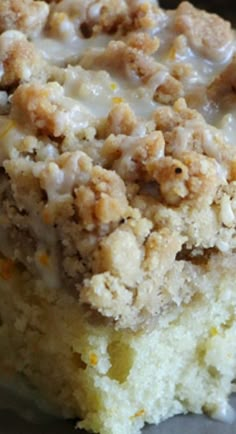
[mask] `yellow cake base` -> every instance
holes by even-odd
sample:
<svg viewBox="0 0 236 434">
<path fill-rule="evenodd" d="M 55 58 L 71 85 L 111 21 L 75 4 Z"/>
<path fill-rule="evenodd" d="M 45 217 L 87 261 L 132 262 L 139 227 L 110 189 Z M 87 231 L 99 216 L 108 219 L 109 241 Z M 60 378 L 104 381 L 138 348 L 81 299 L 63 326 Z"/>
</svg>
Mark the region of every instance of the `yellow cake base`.
<svg viewBox="0 0 236 434">
<path fill-rule="evenodd" d="M 27 273 L 15 270 L 14 277 L 4 276 L 0 283 L 0 313 L 1 317 L 0 340 L 1 377 L 10 381 L 19 373 L 48 402 L 49 408 L 65 417 L 75 417 L 80 419 L 79 427 L 103 434 L 138 434 L 145 422 L 157 423 L 175 414 L 190 411 L 195 413 L 208 412 L 216 416 L 227 409 L 227 398 L 231 391 L 236 369 L 236 326 L 235 317 L 236 299 L 235 282 L 236 268 L 232 258 L 216 258 L 204 276 L 196 283 L 199 287 L 199 291 L 190 303 L 164 317 L 148 332 L 115 331 L 114 327 L 101 324 L 98 319 L 92 322 L 72 296 L 63 291 L 45 289 L 40 282 L 32 282 Z"/>
</svg>

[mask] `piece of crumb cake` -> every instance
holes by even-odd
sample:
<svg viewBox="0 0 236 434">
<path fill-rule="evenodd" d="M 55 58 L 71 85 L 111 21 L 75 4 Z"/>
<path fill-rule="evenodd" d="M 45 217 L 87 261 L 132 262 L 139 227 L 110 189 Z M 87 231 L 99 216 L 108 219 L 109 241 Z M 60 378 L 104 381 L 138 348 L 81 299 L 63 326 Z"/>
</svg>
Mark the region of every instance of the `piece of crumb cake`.
<svg viewBox="0 0 236 434">
<path fill-rule="evenodd" d="M 3 384 L 21 381 L 43 401 L 48 410 L 67 418 L 77 418 L 79 427 L 100 434 L 138 434 L 146 422 L 155 424 L 177 413 L 204 412 L 221 419 L 233 419 L 227 396 L 233 391 L 236 371 L 236 104 L 236 77 L 235 36 L 229 23 L 215 15 L 199 10 L 187 2 L 182 2 L 175 11 L 165 11 L 153 0 L 60 0 L 54 1 L 6 0 L 0 2 L 0 199 L 0 377 Z"/>
</svg>

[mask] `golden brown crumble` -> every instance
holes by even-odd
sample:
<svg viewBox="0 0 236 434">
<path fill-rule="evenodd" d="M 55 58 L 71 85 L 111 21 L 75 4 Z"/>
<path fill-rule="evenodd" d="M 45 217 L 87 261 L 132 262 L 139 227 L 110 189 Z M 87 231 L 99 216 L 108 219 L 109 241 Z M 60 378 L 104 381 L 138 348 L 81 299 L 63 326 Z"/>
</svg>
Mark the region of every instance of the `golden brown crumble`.
<svg viewBox="0 0 236 434">
<path fill-rule="evenodd" d="M 135 48 L 142 51 L 146 54 L 151 54 L 155 53 L 158 49 L 160 45 L 160 40 L 156 37 L 152 37 L 149 35 L 145 33 L 141 32 L 130 32 L 127 36 L 127 44 L 131 47 Z"/>
<path fill-rule="evenodd" d="M 215 103 L 222 105 L 226 104 L 230 105 L 235 104 L 236 86 L 236 55 L 234 55 L 230 64 L 224 69 L 222 73 L 215 77 L 215 78 L 208 88 L 207 93 L 209 99 Z"/>
<path fill-rule="evenodd" d="M 151 323 L 155 317 L 188 301 L 195 294 L 194 275 L 207 265 L 211 252 L 233 252 L 236 246 L 236 150 L 227 129 L 215 128 L 214 115 L 227 116 L 226 108 L 233 111 L 235 88 L 235 60 L 231 44 L 233 37 L 229 24 L 215 15 L 200 11 L 187 2 L 181 3 L 176 12 L 165 12 L 152 1 L 70 1 L 44 2 L 27 0 L 9 1 L 0 4 L 0 58 L 2 73 L 0 80 L 1 202 L 0 220 L 8 248 L 1 247 L 2 253 L 23 264 L 33 275 L 41 278 L 46 284 L 71 291 L 77 302 L 113 321 L 117 327 L 137 328 Z M 190 102 L 201 111 L 194 110 L 189 106 Z M 201 257 L 200 261 L 191 261 L 194 256 Z"/>
<path fill-rule="evenodd" d="M 81 60 L 81 65 L 87 69 L 102 69 L 104 68 L 110 70 L 119 70 L 119 74 L 123 74 L 125 78 L 131 79 L 134 77 L 140 78 L 145 83 L 154 75 L 161 66 L 150 56 L 148 56 L 141 50 L 131 46 L 122 41 L 111 41 L 105 50 L 101 52 L 92 49 L 87 51 Z"/>
<path fill-rule="evenodd" d="M 233 34 L 230 23 L 224 20 L 220 17 L 214 14 L 210 14 L 204 11 L 200 11 L 188 2 L 184 1 L 177 7 L 175 22 L 175 28 L 177 32 L 182 33 L 186 35 L 192 48 L 198 50 L 200 54 L 201 54 L 212 60 L 221 60 L 226 54 L 223 49 L 231 43 L 233 39 Z"/>
<path fill-rule="evenodd" d="M 103 32 L 110 34 L 118 33 L 121 34 L 126 34 L 131 31 L 143 31 L 150 30 L 156 26 L 160 27 L 166 22 L 166 15 L 164 11 L 157 6 L 154 2 L 151 4 L 147 1 L 140 2 L 137 0 L 128 1 L 124 0 L 102 0 L 98 1 L 90 0 L 85 1 L 81 0 L 73 3 L 66 0 L 62 0 L 53 5 L 49 20 L 49 28 L 52 34 L 62 37 L 66 37 L 67 31 L 62 29 L 62 22 L 72 22 L 73 32 L 80 32 L 84 38 L 88 38 L 95 34 Z"/>
<path fill-rule="evenodd" d="M 74 110 L 80 112 L 79 106 L 72 106 L 70 99 L 64 96 L 64 89 L 56 82 L 51 82 L 44 85 L 38 83 L 22 84 L 16 90 L 12 98 L 12 117 L 23 123 L 25 122 L 34 131 L 53 136 L 58 137 L 66 135 L 73 126 L 73 116 Z M 81 122 L 83 121 L 87 127 L 90 120 L 89 114 L 81 110 Z"/>
<path fill-rule="evenodd" d="M 23 32 L 28 36 L 34 36 L 41 32 L 46 23 L 49 12 L 49 8 L 46 2 L 42 1 L 24 0 L 5 0 L 0 3 L 0 33 L 1 33 L 7 30 L 18 30 Z"/>
<path fill-rule="evenodd" d="M 137 120 L 133 112 L 127 103 L 119 103 L 119 98 L 118 101 L 112 109 L 108 115 L 105 126 L 105 136 L 107 137 L 111 134 L 117 135 L 122 134 L 128 136 L 132 134 L 132 132 L 137 124 Z"/>
<path fill-rule="evenodd" d="M 170 74 L 165 81 L 165 82 L 156 88 L 154 96 L 154 99 L 158 102 L 162 104 L 168 104 L 166 105 L 172 104 L 179 98 L 183 96 L 184 96 L 184 92 L 183 87 L 180 81 L 172 76 Z"/>
<path fill-rule="evenodd" d="M 27 82 L 32 80 L 32 78 L 37 78 L 44 81 L 47 75 L 47 66 L 41 55 L 37 51 L 32 43 L 28 41 L 25 35 L 20 32 L 10 30 L 3 33 L 0 37 L 0 62 L 2 62 L 4 72 L 1 77 L 0 82 L 0 87 L 3 89 L 18 85 L 21 82 Z"/>
</svg>

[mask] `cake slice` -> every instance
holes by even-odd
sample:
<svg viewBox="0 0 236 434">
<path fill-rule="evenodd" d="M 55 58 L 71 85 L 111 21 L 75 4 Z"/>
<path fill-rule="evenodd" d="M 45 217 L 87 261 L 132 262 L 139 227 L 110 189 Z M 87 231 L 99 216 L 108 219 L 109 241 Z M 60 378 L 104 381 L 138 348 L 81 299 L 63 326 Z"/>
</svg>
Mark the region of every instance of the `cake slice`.
<svg viewBox="0 0 236 434">
<path fill-rule="evenodd" d="M 176 11 L 164 11 L 153 1 L 119 0 L 83 1 L 63 0 L 55 2 L 6 0 L 0 4 L 0 165 L 0 379 L 5 384 L 24 384 L 41 407 L 57 415 L 78 420 L 77 427 L 101 434 L 138 434 L 146 422 L 155 424 L 178 413 L 206 413 L 230 421 L 234 418 L 227 399 L 234 388 L 236 368 L 235 318 L 236 300 L 236 150 L 235 145 L 236 63 L 234 54 L 235 38 L 230 24 L 216 15 L 199 10 L 187 2 L 180 3 Z"/>
</svg>

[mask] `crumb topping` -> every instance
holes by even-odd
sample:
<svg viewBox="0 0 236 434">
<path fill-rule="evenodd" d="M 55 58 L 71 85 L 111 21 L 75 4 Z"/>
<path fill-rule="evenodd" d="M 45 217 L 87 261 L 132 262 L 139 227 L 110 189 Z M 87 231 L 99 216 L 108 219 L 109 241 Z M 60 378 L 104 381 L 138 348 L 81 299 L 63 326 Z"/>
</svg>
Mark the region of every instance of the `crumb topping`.
<svg viewBox="0 0 236 434">
<path fill-rule="evenodd" d="M 32 79 L 45 80 L 47 76 L 47 66 L 39 52 L 35 48 L 32 42 L 28 41 L 26 36 L 21 32 L 14 30 L 10 30 L 0 34 L 0 59 L 3 69 L 3 73 L 0 79 L 0 85 L 2 89 L 7 89 L 11 87 L 16 87 L 19 83 L 32 81 Z"/>
<path fill-rule="evenodd" d="M 0 5 L 0 31 L 1 33 L 8 30 L 18 30 L 30 37 L 36 36 L 41 32 L 45 25 L 49 14 L 49 7 L 47 3 L 43 1 L 23 0 L 4 0 Z"/>
<path fill-rule="evenodd" d="M 185 35 L 188 39 L 191 47 L 203 55 L 212 60 L 222 60 L 227 53 L 224 49 L 233 41 L 233 34 L 230 23 L 224 20 L 216 14 L 210 14 L 204 11 L 199 10 L 188 2 L 184 1 L 178 7 L 176 11 L 175 26 L 176 31 Z"/>
<path fill-rule="evenodd" d="M 27 0 L 7 0 L 0 3 L 0 160 L 1 166 L 0 251 L 7 258 L 1 274 L 7 279 L 15 260 L 50 286 L 73 293 L 76 303 L 82 303 L 90 313 L 96 311 L 106 321 L 113 321 L 115 327 L 136 329 L 150 324 L 166 312 L 187 303 L 196 292 L 195 278 L 217 252 L 233 254 L 236 244 L 236 207 L 235 92 L 236 86 L 234 45 L 235 40 L 229 23 L 215 15 L 197 9 L 188 2 L 181 3 L 176 11 L 164 11 L 154 1 L 62 0 L 51 2 Z"/>
</svg>

